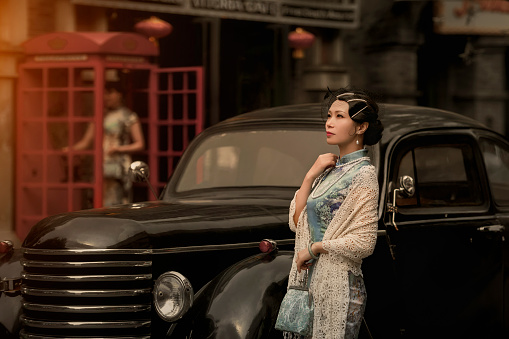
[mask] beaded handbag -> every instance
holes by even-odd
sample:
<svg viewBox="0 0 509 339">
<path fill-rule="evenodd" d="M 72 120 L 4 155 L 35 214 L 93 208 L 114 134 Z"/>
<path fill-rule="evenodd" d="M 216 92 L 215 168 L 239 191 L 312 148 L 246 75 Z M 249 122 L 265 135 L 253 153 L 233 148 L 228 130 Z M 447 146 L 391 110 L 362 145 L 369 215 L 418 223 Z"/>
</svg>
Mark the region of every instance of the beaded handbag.
<svg viewBox="0 0 509 339">
<path fill-rule="evenodd" d="M 301 336 L 310 336 L 312 333 L 314 313 L 314 307 L 313 300 L 310 290 L 309 292 L 308 273 L 306 269 L 304 280 L 302 281 L 300 286 L 289 286 L 288 290 L 281 304 L 275 326 L 276 329 L 285 332 L 284 334 L 285 338 L 298 338 Z"/>
</svg>

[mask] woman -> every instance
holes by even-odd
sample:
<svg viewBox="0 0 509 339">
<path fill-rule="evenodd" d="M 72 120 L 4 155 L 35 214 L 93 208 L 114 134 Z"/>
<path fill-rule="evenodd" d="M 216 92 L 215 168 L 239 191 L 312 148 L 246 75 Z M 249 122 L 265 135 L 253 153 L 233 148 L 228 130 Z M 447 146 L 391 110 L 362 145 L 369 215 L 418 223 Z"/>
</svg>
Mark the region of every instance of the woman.
<svg viewBox="0 0 509 339">
<path fill-rule="evenodd" d="M 304 270 L 309 270 L 310 282 L 310 290 L 314 299 L 313 339 L 322 338 L 357 338 L 366 304 L 366 293 L 361 270 L 362 259 L 370 255 L 374 249 L 377 237 L 378 184 L 375 169 L 371 164 L 364 145 L 375 145 L 380 139 L 384 128 L 378 118 L 378 105 L 362 91 L 342 89 L 326 96 L 323 107 L 327 112 L 326 130 L 327 144 L 339 146 L 339 156 L 331 153 L 320 155 L 307 173 L 290 206 L 289 225 L 296 234 L 294 262 L 291 269 L 289 285 L 297 285 L 303 277 Z"/>
<path fill-rule="evenodd" d="M 123 102 L 123 95 L 120 85 L 114 84 L 108 84 L 105 89 L 104 96 L 105 113 L 103 121 L 103 206 L 110 206 L 118 204 L 127 203 L 131 201 L 131 182 L 127 177 L 127 170 L 131 162 L 131 158 L 130 154 L 136 152 L 143 150 L 145 144 L 141 124 L 137 115 L 126 107 Z M 90 124 L 81 140 L 71 147 L 75 150 L 82 150 L 90 148 L 93 145 L 95 128 L 93 124 Z"/>
</svg>

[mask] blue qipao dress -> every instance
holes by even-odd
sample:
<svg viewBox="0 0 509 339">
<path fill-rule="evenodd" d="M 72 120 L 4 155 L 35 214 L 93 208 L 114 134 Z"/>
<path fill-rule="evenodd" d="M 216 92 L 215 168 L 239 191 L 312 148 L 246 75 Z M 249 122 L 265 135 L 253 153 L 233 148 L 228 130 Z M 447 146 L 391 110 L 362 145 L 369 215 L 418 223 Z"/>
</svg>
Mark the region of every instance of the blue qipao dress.
<svg viewBox="0 0 509 339">
<path fill-rule="evenodd" d="M 378 223 L 378 197 L 379 191 L 376 169 L 371 165 L 367 150 L 363 149 L 343 156 L 338 161 L 335 167 L 327 170 L 315 180 L 305 208 L 299 216 L 297 225 L 293 220 L 297 191 L 289 209 L 289 226 L 296 234 L 294 259 L 299 251 L 306 249 L 310 242 L 321 242 L 327 253 L 320 254 L 319 259 L 311 266 L 309 287 L 313 297 L 315 314 L 313 324 L 313 339 L 333 339 L 356 338 L 360 328 L 366 303 L 366 293 L 361 269 L 362 259 L 372 254 L 376 243 Z M 299 274 L 294 260 L 289 278 L 289 286 L 296 285 L 303 279 L 304 273 Z"/>
</svg>

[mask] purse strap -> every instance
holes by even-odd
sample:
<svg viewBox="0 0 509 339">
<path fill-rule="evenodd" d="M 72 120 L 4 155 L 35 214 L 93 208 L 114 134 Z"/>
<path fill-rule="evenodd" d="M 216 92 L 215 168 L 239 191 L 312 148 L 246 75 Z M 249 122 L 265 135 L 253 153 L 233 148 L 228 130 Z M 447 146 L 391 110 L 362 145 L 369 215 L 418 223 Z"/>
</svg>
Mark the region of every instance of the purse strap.
<svg viewBox="0 0 509 339">
<path fill-rule="evenodd" d="M 310 284 L 310 281 L 314 271 L 314 268 L 318 260 L 319 259 L 315 259 L 317 260 L 311 259 L 314 260 L 313 265 L 313 269 L 310 275 L 309 272 L 310 268 L 306 269 L 304 273 L 304 278 L 300 280 L 298 280 L 299 285 L 298 286 L 302 288 L 309 288 Z M 295 270 L 294 273 L 295 279 L 293 280 L 297 280 L 297 270 Z"/>
</svg>

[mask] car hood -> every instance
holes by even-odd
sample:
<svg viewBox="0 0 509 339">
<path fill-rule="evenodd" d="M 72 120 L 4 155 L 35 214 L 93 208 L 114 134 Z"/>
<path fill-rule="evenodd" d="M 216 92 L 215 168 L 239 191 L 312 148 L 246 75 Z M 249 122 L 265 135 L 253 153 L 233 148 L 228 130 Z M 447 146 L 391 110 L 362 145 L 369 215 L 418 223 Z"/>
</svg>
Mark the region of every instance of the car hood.
<svg viewBox="0 0 509 339">
<path fill-rule="evenodd" d="M 291 235 L 287 226 L 289 201 L 266 202 L 247 201 L 243 203 L 238 200 L 209 202 L 204 200 L 183 200 L 169 203 L 160 201 L 130 204 L 109 208 L 94 209 L 60 214 L 43 219 L 32 228 L 23 243 L 23 248 L 50 249 L 98 249 L 161 248 L 199 246 L 260 241 L 265 238 L 287 238 Z"/>
</svg>

